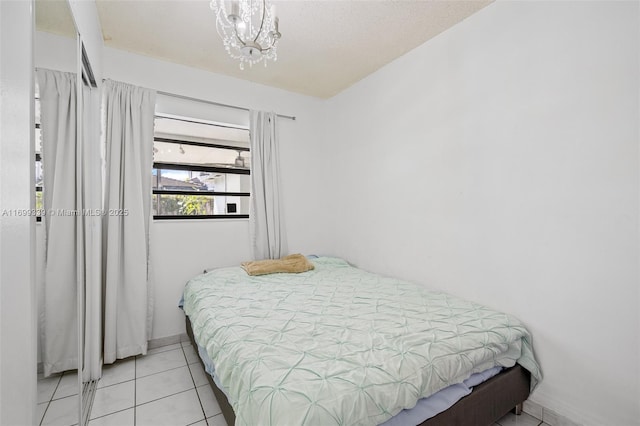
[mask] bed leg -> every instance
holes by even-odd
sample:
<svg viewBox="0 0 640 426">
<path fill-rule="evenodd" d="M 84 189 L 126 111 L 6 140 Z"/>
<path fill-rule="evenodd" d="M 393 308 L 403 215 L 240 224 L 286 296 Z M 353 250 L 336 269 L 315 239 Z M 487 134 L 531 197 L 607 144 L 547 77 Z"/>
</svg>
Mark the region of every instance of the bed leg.
<svg viewBox="0 0 640 426">
<path fill-rule="evenodd" d="M 512 410 L 515 415 L 521 415 L 523 411 L 523 403 L 519 403 Z"/>
</svg>

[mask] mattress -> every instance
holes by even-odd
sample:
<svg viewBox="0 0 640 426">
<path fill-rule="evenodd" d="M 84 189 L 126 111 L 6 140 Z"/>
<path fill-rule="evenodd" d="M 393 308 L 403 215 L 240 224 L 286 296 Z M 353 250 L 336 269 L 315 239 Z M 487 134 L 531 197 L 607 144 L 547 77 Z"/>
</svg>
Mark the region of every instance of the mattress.
<svg viewBox="0 0 640 426">
<path fill-rule="evenodd" d="M 447 387 L 430 396 L 419 399 L 414 407 L 405 409 L 380 425 L 381 426 L 400 426 L 417 425 L 429 419 L 446 410 L 452 406 L 463 397 L 469 395 L 472 391 L 474 387 L 490 379 L 502 371 L 502 367 L 494 367 L 479 373 L 475 373 L 461 383 L 455 384 Z M 198 353 L 207 374 L 211 376 L 218 389 L 221 389 L 221 385 L 215 373 L 215 367 L 212 361 L 203 347 L 196 344 Z M 182 300 L 179 305 L 182 309 Z M 224 394 L 228 399 L 228 395 Z"/>
<path fill-rule="evenodd" d="M 533 388 L 541 376 L 531 350 L 530 337 L 524 326 L 513 317 L 443 293 L 430 291 L 418 285 L 369 273 L 352 267 L 341 259 L 319 258 L 313 260 L 315 270 L 300 274 L 277 274 L 251 278 L 239 267 L 218 269 L 191 280 L 184 290 L 184 310 L 192 322 L 195 340 L 215 365 L 218 385 L 226 394 L 236 414 L 237 424 L 380 424 L 415 406 L 418 401 L 439 391 L 462 383 L 472 375 L 497 367 L 511 367 L 517 362 L 531 372 Z"/>
</svg>

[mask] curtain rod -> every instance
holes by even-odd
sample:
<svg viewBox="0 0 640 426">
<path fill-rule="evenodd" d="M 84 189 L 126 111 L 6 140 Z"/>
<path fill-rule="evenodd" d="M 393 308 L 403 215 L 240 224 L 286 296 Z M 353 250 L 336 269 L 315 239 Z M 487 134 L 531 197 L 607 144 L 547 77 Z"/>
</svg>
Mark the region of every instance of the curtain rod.
<svg viewBox="0 0 640 426">
<path fill-rule="evenodd" d="M 211 105 L 224 107 L 246 111 L 250 111 L 249 108 L 228 104 L 221 103 L 182 95 L 172 93 L 163 91 L 156 90 L 156 93 L 162 95 L 181 99 L 203 103 Z M 276 114 L 278 117 L 288 119 L 295 121 L 297 117 L 280 114 Z M 103 82 L 108 79 L 102 79 Z"/>
<path fill-rule="evenodd" d="M 249 108 L 232 105 L 196 98 L 186 96 L 162 91 L 158 91 L 155 93 L 162 95 L 181 99 L 203 103 L 216 106 L 228 107 L 229 108 L 247 111 L 251 110 Z M 287 115 L 277 114 L 278 117 L 294 120 L 295 122 L 296 117 Z"/>
</svg>

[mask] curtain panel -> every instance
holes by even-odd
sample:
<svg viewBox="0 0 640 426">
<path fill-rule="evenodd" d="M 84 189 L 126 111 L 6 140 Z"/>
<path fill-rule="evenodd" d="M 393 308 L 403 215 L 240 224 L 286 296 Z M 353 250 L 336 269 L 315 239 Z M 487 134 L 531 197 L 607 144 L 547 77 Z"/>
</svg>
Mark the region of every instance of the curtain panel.
<svg viewBox="0 0 640 426">
<path fill-rule="evenodd" d="M 276 259 L 286 255 L 286 238 L 283 214 L 281 204 L 279 166 L 279 152 L 277 132 L 277 116 L 274 112 L 252 111 L 250 113 L 250 137 L 252 162 L 251 169 L 250 237 L 253 256 L 255 260 L 268 259 Z"/>
<path fill-rule="evenodd" d="M 42 69 L 37 69 L 37 76 L 40 96 L 43 176 L 43 207 L 47 213 L 42 221 L 45 227 L 45 259 L 43 287 L 40 291 L 39 322 L 41 337 L 41 354 L 45 377 L 54 373 L 78 368 L 78 339 L 77 290 L 83 282 L 84 260 L 83 242 L 84 238 L 82 217 L 73 213 L 82 210 L 82 186 L 81 173 L 82 147 L 77 136 L 77 91 L 75 74 Z"/>
<path fill-rule="evenodd" d="M 104 326 L 104 363 L 112 363 L 117 359 L 146 353 L 151 330 L 153 298 L 151 274 L 149 260 L 149 229 L 151 218 L 151 180 L 155 101 L 155 91 L 108 80 L 103 84 L 103 134 L 106 152 L 105 167 L 104 209 L 106 213 L 103 222 L 103 245 L 104 261 L 103 270 Z"/>
</svg>

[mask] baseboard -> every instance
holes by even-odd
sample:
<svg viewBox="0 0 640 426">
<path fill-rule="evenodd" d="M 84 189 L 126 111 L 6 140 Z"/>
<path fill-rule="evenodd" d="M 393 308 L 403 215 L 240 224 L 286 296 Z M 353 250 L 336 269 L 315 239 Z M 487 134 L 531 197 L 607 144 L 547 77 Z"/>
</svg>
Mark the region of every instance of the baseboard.
<svg viewBox="0 0 640 426">
<path fill-rule="evenodd" d="M 582 424 L 578 423 L 547 408 L 535 402 L 528 400 L 526 400 L 523 405 L 523 411 L 551 426 L 582 426 Z"/>
<path fill-rule="evenodd" d="M 176 335 L 159 338 L 149 340 L 147 349 L 149 350 L 169 345 L 184 342 L 188 342 L 189 339 L 186 333 Z"/>
<path fill-rule="evenodd" d="M 176 335 L 159 338 L 149 340 L 147 348 L 149 350 L 173 344 L 184 342 L 189 342 L 189 339 L 186 333 Z M 37 365 L 37 373 L 43 373 L 43 363 L 39 362 Z"/>
</svg>

